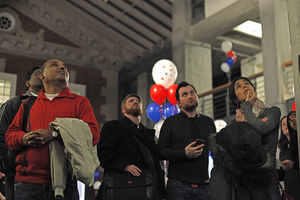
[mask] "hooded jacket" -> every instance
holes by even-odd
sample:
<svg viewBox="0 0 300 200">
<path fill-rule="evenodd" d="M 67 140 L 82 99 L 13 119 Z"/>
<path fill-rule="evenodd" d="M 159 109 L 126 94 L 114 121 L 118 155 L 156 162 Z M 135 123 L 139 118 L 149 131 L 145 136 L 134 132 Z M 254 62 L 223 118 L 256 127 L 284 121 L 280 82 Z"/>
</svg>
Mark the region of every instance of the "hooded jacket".
<svg viewBox="0 0 300 200">
<path fill-rule="evenodd" d="M 247 122 L 237 122 L 226 127 L 216 134 L 212 134 L 210 138 L 210 146 L 214 162 L 214 166 L 208 190 L 207 199 L 212 200 L 222 199 L 223 200 L 232 200 L 241 199 L 246 200 L 250 199 L 249 191 L 252 189 L 245 184 L 239 184 L 239 179 L 250 183 L 253 181 L 258 182 L 264 178 L 264 174 L 272 169 L 275 162 L 275 159 L 269 155 L 263 147 L 261 135 Z"/>
</svg>

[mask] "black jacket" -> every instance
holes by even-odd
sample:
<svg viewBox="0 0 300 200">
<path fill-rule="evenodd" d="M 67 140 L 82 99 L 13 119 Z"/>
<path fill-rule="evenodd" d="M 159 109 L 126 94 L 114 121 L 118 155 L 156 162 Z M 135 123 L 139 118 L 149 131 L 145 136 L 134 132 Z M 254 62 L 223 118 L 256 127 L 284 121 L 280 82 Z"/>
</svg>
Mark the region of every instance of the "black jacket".
<svg viewBox="0 0 300 200">
<path fill-rule="evenodd" d="M 32 96 L 32 94 L 28 91 L 23 95 L 19 95 L 12 98 L 7 101 L 1 106 L 0 111 L 0 171 L 4 173 L 6 173 L 7 164 L 9 159 L 8 157 L 9 151 L 6 145 L 5 138 L 5 134 L 8 128 L 12 122 L 15 116 L 18 111 L 21 104 L 23 102 L 30 96 Z"/>
<path fill-rule="evenodd" d="M 210 146 L 214 162 L 214 167 L 211 174 L 211 178 L 208 189 L 207 200 L 235 200 L 239 199 L 244 200 L 249 200 L 252 189 L 264 195 L 264 191 L 259 189 L 265 176 L 269 174 L 270 170 L 272 170 L 275 162 L 275 159 L 266 152 L 262 145 L 262 139 L 259 133 L 247 122 L 236 122 L 223 129 L 218 133 L 211 136 L 210 141 Z"/>
<path fill-rule="evenodd" d="M 98 156 L 100 161 L 100 165 L 104 168 L 104 175 L 109 171 L 116 171 L 123 172 L 126 167 L 133 164 L 142 170 L 145 169 L 149 169 L 143 158 L 142 154 L 129 134 L 133 134 L 145 144 L 148 148 L 154 161 L 159 188 L 160 194 L 162 195 L 164 188 L 164 173 L 161 167 L 159 159 L 159 153 L 158 148 L 154 141 L 155 130 L 149 129 L 141 124 L 140 125 L 143 130 L 143 136 L 141 136 L 138 130 L 136 125 L 128 118 L 124 116 L 120 121 L 118 120 L 109 121 L 104 124 L 100 133 L 100 140 L 98 144 Z"/>
</svg>

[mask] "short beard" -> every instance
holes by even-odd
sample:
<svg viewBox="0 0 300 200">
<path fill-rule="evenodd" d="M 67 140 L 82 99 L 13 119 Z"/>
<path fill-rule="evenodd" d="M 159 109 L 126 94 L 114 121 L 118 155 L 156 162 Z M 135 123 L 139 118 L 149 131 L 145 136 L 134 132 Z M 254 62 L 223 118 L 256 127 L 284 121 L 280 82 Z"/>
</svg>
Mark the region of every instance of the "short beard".
<svg viewBox="0 0 300 200">
<path fill-rule="evenodd" d="M 131 115 L 135 117 L 141 116 L 143 114 L 143 110 L 139 107 L 140 108 L 129 108 L 128 110 L 125 106 L 125 113 Z"/>
<path fill-rule="evenodd" d="M 191 105 L 185 105 L 187 106 L 183 107 L 183 110 L 189 111 L 193 111 L 193 110 L 197 109 L 197 108 L 199 104 L 200 103 L 196 102 L 195 103 Z"/>
</svg>

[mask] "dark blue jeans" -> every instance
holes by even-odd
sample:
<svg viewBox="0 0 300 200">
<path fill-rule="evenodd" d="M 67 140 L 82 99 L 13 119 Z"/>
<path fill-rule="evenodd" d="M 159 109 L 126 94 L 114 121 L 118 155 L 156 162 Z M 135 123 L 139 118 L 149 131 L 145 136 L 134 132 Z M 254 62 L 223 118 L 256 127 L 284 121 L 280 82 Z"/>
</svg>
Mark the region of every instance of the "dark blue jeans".
<svg viewBox="0 0 300 200">
<path fill-rule="evenodd" d="M 192 187 L 191 184 L 186 183 L 181 181 L 178 181 L 173 179 L 169 179 L 167 184 L 166 195 L 166 200 L 205 200 L 205 199 L 207 192 L 207 186 L 209 185 L 198 185 L 198 187 Z"/>
<path fill-rule="evenodd" d="M 20 183 L 15 183 L 15 199 L 18 200 L 55 200 L 54 195 L 51 184 L 40 184 Z M 77 188 L 77 182 L 75 181 L 73 182 L 67 182 L 65 191 L 64 192 L 64 199 L 67 200 L 78 200 L 79 196 Z"/>
</svg>

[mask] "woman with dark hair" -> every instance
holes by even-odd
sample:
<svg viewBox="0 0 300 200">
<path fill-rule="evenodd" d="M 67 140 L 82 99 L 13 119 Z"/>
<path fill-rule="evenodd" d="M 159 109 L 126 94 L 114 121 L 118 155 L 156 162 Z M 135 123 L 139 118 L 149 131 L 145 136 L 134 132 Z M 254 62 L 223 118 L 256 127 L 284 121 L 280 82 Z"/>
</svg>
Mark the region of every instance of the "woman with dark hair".
<svg viewBox="0 0 300 200">
<path fill-rule="evenodd" d="M 287 119 L 286 124 L 286 128 L 289 134 L 288 135 L 289 142 L 286 146 L 286 148 L 283 148 L 280 153 L 280 158 L 281 164 L 284 170 L 287 170 L 285 171 L 284 180 L 285 190 L 291 194 L 294 198 L 295 199 L 300 199 L 300 189 L 299 191 L 300 185 L 299 163 L 298 145 L 297 136 L 297 127 L 296 112 L 294 111 L 289 112 L 289 113 L 286 118 Z"/>
<path fill-rule="evenodd" d="M 290 136 L 288 128 L 287 117 L 288 116 L 285 116 L 281 118 L 280 123 L 280 132 L 278 144 L 279 151 L 280 149 L 279 160 L 281 165 L 280 169 L 277 169 L 279 182 L 284 180 L 284 175 L 286 170 L 292 166 L 292 161 L 288 159 L 288 152 L 290 144 Z"/>
<path fill-rule="evenodd" d="M 276 174 L 275 159 L 277 147 L 279 125 L 279 121 L 281 113 L 279 108 L 274 106 L 270 108 L 266 107 L 264 102 L 256 97 L 256 91 L 254 86 L 250 80 L 244 77 L 240 77 L 232 81 L 229 90 L 230 100 L 237 106 L 235 122 L 223 129 L 217 134 L 211 138 L 212 146 L 212 154 L 214 158 L 214 168 L 212 172 L 210 184 L 208 191 L 208 199 L 219 200 L 235 199 L 244 200 L 280 200 L 280 192 L 275 178 L 273 173 Z M 239 167 L 239 174 L 231 166 Z M 240 162 L 244 157 L 244 163 Z M 227 139 L 229 136 L 234 138 Z M 222 188 L 226 187 L 226 191 Z M 230 181 L 226 181 L 230 178 Z"/>
<path fill-rule="evenodd" d="M 290 134 L 288 129 L 287 116 L 283 116 L 280 121 L 280 125 L 281 129 L 278 143 L 278 147 L 280 150 L 281 151 L 280 154 L 282 158 L 288 158 L 282 154 L 287 154 L 287 150 L 289 146 L 290 142 Z M 280 160 L 282 160 L 281 158 Z"/>
</svg>

